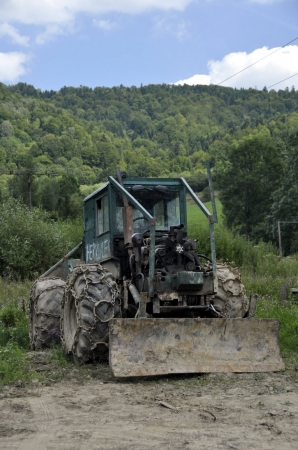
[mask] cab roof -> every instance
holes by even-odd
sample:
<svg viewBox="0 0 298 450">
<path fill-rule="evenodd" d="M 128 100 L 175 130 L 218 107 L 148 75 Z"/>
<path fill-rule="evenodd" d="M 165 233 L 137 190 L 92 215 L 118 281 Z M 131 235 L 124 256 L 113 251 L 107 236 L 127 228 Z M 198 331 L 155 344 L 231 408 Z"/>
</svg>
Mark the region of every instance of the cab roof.
<svg viewBox="0 0 298 450">
<path fill-rule="evenodd" d="M 125 185 L 129 186 L 131 185 L 140 184 L 149 186 L 154 185 L 177 186 L 183 186 L 183 184 L 181 180 L 181 178 L 152 178 L 132 177 L 124 177 L 123 179 L 123 183 L 124 187 Z M 110 183 L 108 180 L 106 183 L 105 183 L 96 190 L 90 194 L 84 199 L 84 203 L 94 197 L 98 196 L 98 195 L 101 191 L 105 190 Z"/>
</svg>

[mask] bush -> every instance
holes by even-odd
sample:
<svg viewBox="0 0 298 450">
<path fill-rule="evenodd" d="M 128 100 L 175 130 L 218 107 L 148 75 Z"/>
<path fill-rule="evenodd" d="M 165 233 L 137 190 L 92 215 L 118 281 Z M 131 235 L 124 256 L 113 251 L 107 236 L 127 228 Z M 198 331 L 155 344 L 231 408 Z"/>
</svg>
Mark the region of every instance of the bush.
<svg viewBox="0 0 298 450">
<path fill-rule="evenodd" d="M 256 271 L 258 266 L 262 266 L 264 262 L 264 255 L 270 254 L 272 258 L 276 259 L 277 250 L 273 245 L 260 242 L 256 247 L 248 238 L 230 230 L 220 223 L 215 225 L 215 239 L 217 260 L 222 260 L 236 266 L 242 266 L 249 267 L 252 271 Z M 198 239 L 197 250 L 198 252 L 210 257 L 210 236 L 209 225 L 206 219 L 196 224 L 192 222 L 188 225 L 189 236 Z"/>
<path fill-rule="evenodd" d="M 27 350 L 29 347 L 29 333 L 28 316 L 26 311 L 22 311 L 20 307 L 14 302 L 11 302 L 2 309 L 0 311 L 0 345 L 2 346 L 8 344 L 11 340 L 16 345 Z"/>
<path fill-rule="evenodd" d="M 49 268 L 73 247 L 79 243 L 82 237 L 82 226 L 81 221 L 77 220 L 73 222 L 55 222 L 50 219 L 47 213 L 39 209 L 34 209 L 30 211 L 19 201 L 10 199 L 0 205 L 0 274 L 15 279 L 35 278 Z"/>
<path fill-rule="evenodd" d="M 203 190 L 204 188 L 208 186 L 208 179 L 206 174 L 198 172 L 199 173 L 194 173 L 189 176 L 185 175 L 185 178 L 187 182 L 190 186 L 195 192 L 199 192 Z"/>
<path fill-rule="evenodd" d="M 204 203 L 212 201 L 211 200 L 211 195 L 209 187 L 208 186 L 203 189 L 201 197 L 201 201 Z"/>
<path fill-rule="evenodd" d="M 23 318 L 23 314 L 21 310 L 12 303 L 10 303 L 0 311 L 0 321 L 7 327 L 14 327 L 19 323 L 21 322 Z"/>
</svg>

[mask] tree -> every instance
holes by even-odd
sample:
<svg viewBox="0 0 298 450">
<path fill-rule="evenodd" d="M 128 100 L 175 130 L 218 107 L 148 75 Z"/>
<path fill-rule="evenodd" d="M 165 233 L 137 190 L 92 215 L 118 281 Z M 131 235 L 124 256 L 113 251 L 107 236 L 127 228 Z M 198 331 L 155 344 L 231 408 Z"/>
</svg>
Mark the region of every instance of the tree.
<svg viewBox="0 0 298 450">
<path fill-rule="evenodd" d="M 272 192 L 276 190 L 283 168 L 281 159 L 271 141 L 267 138 L 263 136 L 252 136 L 250 135 L 231 147 L 228 156 L 228 162 L 222 163 L 217 172 L 217 185 L 220 191 L 220 198 L 222 202 L 226 222 L 228 227 L 236 227 L 242 233 L 254 238 L 264 238 L 265 233 L 264 228 L 264 218 L 269 212 L 272 201 Z"/>
<path fill-rule="evenodd" d="M 96 137 L 96 141 L 94 146 L 97 152 L 98 156 L 98 165 L 102 170 L 101 177 L 101 181 L 106 181 L 107 177 L 115 172 L 115 169 L 120 159 L 119 154 L 117 150 L 114 146 L 110 139 L 105 133 Z"/>
<path fill-rule="evenodd" d="M 63 175 L 59 184 L 60 191 L 57 203 L 56 209 L 60 218 L 64 219 L 69 218 L 73 219 L 79 216 L 82 212 L 82 201 L 79 189 L 79 185 L 75 177 L 68 175 Z"/>
<path fill-rule="evenodd" d="M 9 180 L 8 187 L 11 194 L 13 198 L 18 199 L 22 199 L 23 202 L 28 205 L 28 209 L 31 210 L 32 206 L 36 205 L 36 191 L 35 186 L 36 182 L 34 174 L 34 170 L 35 164 L 33 157 L 29 154 L 25 155 L 24 154 L 23 163 L 14 173 L 14 176 Z"/>
<path fill-rule="evenodd" d="M 12 137 L 14 134 L 14 130 L 12 125 L 9 120 L 5 120 L 1 123 L 0 130 L 0 135 L 3 137 Z"/>
<path fill-rule="evenodd" d="M 60 187 L 59 182 L 57 178 L 49 178 L 45 176 L 38 181 L 38 204 L 45 210 L 51 213 L 51 217 L 57 218 L 56 210 L 60 192 Z"/>
<path fill-rule="evenodd" d="M 285 166 L 284 175 L 280 185 L 273 195 L 273 202 L 265 222 L 266 226 L 266 231 L 271 239 L 278 243 L 277 221 L 286 222 L 281 224 L 282 249 L 285 255 L 298 252 L 298 222 L 298 207 L 298 184 L 297 180 L 298 166 L 298 131 L 290 136 L 287 143 L 287 152 L 285 156 Z"/>
<path fill-rule="evenodd" d="M 129 176 L 144 177 L 156 177 L 160 176 L 161 172 L 165 170 L 165 168 L 161 161 L 157 158 L 155 159 L 151 157 L 148 151 L 144 147 L 140 147 L 133 150 L 125 150 L 123 153 L 124 160 L 126 164 L 127 172 Z"/>
</svg>

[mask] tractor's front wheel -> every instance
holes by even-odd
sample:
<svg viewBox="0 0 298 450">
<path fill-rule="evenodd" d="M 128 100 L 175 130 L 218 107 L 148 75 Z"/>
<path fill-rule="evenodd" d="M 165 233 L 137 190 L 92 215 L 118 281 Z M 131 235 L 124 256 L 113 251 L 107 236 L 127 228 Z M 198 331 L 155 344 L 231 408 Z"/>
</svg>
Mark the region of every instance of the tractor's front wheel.
<svg viewBox="0 0 298 450">
<path fill-rule="evenodd" d="M 218 286 L 218 290 L 213 299 L 213 305 L 218 314 L 222 317 L 233 318 L 242 318 L 246 316 L 248 312 L 249 304 L 248 298 L 247 298 L 244 286 L 241 281 L 241 275 L 237 269 L 223 263 L 217 263 Z"/>
<path fill-rule="evenodd" d="M 95 359 L 102 361 L 108 359 L 109 321 L 114 317 L 120 317 L 120 299 L 118 287 L 112 275 L 99 264 L 83 264 L 76 267 L 69 276 L 66 284 L 65 293 L 62 303 L 61 324 L 61 334 L 65 349 L 68 354 L 72 354 L 75 360 L 82 362 Z"/>
<path fill-rule="evenodd" d="M 30 324 L 29 332 L 30 348 L 33 350 L 39 350 L 43 348 L 48 347 L 52 344 L 60 342 L 60 325 L 61 305 L 64 292 L 65 281 L 60 278 L 54 277 L 39 277 L 34 283 L 31 289 L 30 294 L 29 320 Z"/>
</svg>

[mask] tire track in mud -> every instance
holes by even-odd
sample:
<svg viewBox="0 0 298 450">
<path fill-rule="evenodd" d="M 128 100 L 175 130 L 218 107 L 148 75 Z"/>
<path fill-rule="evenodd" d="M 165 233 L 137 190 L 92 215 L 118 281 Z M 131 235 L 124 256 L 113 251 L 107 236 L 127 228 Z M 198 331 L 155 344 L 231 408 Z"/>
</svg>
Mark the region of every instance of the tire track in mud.
<svg viewBox="0 0 298 450">
<path fill-rule="evenodd" d="M 78 411 L 78 408 L 81 408 L 80 404 L 62 395 L 45 395 L 40 397 L 31 397 L 27 399 L 31 409 L 33 416 L 30 421 L 34 424 L 36 429 L 34 433 L 25 438 L 23 436 L 23 442 L 12 448 L 16 448 L 19 450 L 46 450 L 55 449 L 57 445 L 57 439 L 61 439 L 59 448 L 75 450 L 80 447 L 80 440 L 88 438 L 83 426 L 78 425 L 81 423 L 88 422 L 88 411 Z M 72 444 L 75 439 L 76 443 Z"/>
<path fill-rule="evenodd" d="M 50 412 L 42 397 L 32 397 L 27 399 L 30 406 L 32 412 L 34 416 L 32 420 L 37 422 L 37 429 L 33 436 L 31 436 L 24 442 L 18 447 L 18 450 L 42 450 L 45 439 L 47 439 L 50 429 L 50 424 L 54 417 Z"/>
</svg>

